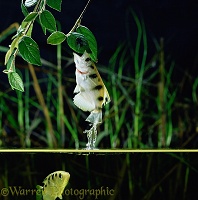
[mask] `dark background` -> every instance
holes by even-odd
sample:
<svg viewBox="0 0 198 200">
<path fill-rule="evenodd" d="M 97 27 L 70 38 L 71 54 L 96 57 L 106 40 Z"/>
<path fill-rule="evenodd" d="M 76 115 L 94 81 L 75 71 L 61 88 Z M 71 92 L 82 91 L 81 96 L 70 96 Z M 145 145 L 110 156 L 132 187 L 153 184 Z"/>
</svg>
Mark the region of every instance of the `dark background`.
<svg viewBox="0 0 198 200">
<path fill-rule="evenodd" d="M 127 155 L 98 155 L 46 154 L 5 154 L 1 153 L 0 156 L 0 188 L 5 187 L 5 182 L 10 185 L 20 185 L 29 188 L 35 188 L 35 184 L 42 184 L 43 179 L 50 173 L 54 171 L 64 169 L 70 173 L 71 177 L 67 188 L 90 188 L 98 188 L 103 185 L 113 188 L 118 184 L 118 194 L 115 199 L 126 199 L 124 195 L 134 199 L 155 199 L 160 197 L 160 199 L 187 199 L 191 200 L 197 196 L 197 189 L 196 185 L 197 177 L 197 154 L 184 153 L 170 154 L 137 154 L 130 154 L 128 158 L 131 162 L 127 163 Z M 130 7 L 140 16 L 144 19 L 149 40 L 149 54 L 152 55 L 157 51 L 153 48 L 152 42 L 154 37 L 158 42 L 161 37 L 164 37 L 165 54 L 175 61 L 174 80 L 182 81 L 184 73 L 193 78 L 197 78 L 198 56 L 198 2 L 189 0 L 160 0 L 156 1 L 152 0 L 93 0 L 82 20 L 82 24 L 88 27 L 94 34 L 97 40 L 99 49 L 99 62 L 108 66 L 108 61 L 116 49 L 119 43 L 127 41 L 126 28 L 128 25 L 132 29 L 131 38 L 137 39 L 137 31 L 135 25 L 128 18 L 129 9 Z M 87 1 L 85 0 L 63 0 L 62 7 L 62 12 L 52 11 L 56 19 L 61 23 L 63 32 L 68 33 L 83 9 Z M 20 0 L 0 0 L 0 33 L 4 30 L 11 24 L 15 22 L 21 23 L 24 18 L 20 8 Z M 43 34 L 40 27 L 36 25 L 32 36 L 39 45 L 41 52 L 41 57 L 49 61 L 56 63 L 56 47 L 45 44 L 47 37 Z M 1 66 L 0 70 L 1 84 L 4 77 L 7 84 L 7 75 L 2 72 L 4 68 L 3 64 L 5 53 L 0 52 L 0 62 Z M 70 50 L 66 43 L 63 43 L 63 54 L 68 55 Z M 0 46 L 8 46 L 11 42 L 10 37 L 1 43 Z M 132 178 L 132 190 L 130 190 L 128 184 L 130 175 Z M 186 92 L 188 89 L 188 84 L 186 84 Z M 124 171 L 123 176 L 120 172 Z M 18 62 L 24 62 L 19 59 Z"/>
<path fill-rule="evenodd" d="M 173 74 L 171 78 L 172 83 L 170 90 L 174 91 L 177 87 L 177 97 L 176 101 L 179 105 L 174 105 L 173 116 L 176 125 L 178 117 L 189 119 L 185 125 L 189 133 L 197 133 L 197 103 L 192 104 L 192 86 L 198 74 L 197 70 L 198 64 L 198 2 L 190 0 L 157 0 L 159 1 L 147 0 L 92 0 L 82 20 L 81 24 L 89 28 L 95 36 L 98 43 L 99 59 L 98 63 L 108 68 L 109 60 L 118 47 L 119 44 L 132 42 L 134 47 L 137 37 L 137 27 L 134 22 L 133 17 L 130 13 L 130 9 L 134 10 L 139 19 L 144 20 L 148 41 L 148 55 L 146 63 L 156 54 L 156 49 L 154 41 L 160 42 L 160 38 L 164 38 L 165 67 L 168 72 L 172 60 L 175 64 Z M 68 33 L 71 29 L 82 11 L 88 0 L 64 0 L 62 3 L 62 11 L 60 12 L 48 8 L 59 22 L 64 33 Z M 17 22 L 20 24 L 24 17 L 21 11 L 20 5 L 21 1 L 11 0 L 0 2 L 0 33 L 7 28 L 13 23 Z M 32 38 L 38 43 L 42 58 L 56 65 L 57 61 L 56 46 L 48 45 L 46 41 L 49 33 L 45 36 L 40 27 L 36 22 L 33 31 Z M 4 63 L 5 52 L 0 52 L 0 90 L 3 86 L 10 88 L 8 82 L 7 75 L 2 72 L 5 68 Z M 66 69 L 64 67 L 68 62 L 64 59 L 62 63 L 64 75 L 75 78 L 75 69 L 74 65 Z M 131 57 L 125 68 L 125 73 L 122 75 L 129 76 L 128 71 L 134 78 L 134 65 Z M 68 57 L 72 59 L 72 51 L 65 41 L 62 45 L 62 56 Z M 10 36 L 0 44 L 0 46 L 8 47 L 11 42 L 11 36 Z M 17 57 L 17 65 L 26 64 L 23 60 Z M 73 95 L 74 84 L 73 83 L 68 93 Z M 154 66 L 148 73 L 158 70 Z M 154 110 L 153 105 L 149 105 L 149 111 Z M 192 146 L 197 148 L 197 138 Z M 184 140 L 188 139 L 190 135 L 186 134 Z M 45 76 L 38 73 L 39 78 Z M 155 96 L 155 91 L 150 95 Z M 131 41 L 128 40 L 129 34 Z M 42 66 L 37 68 L 46 68 Z M 187 104 L 187 110 L 184 109 Z M 142 51 L 139 53 L 142 55 Z"/>
<path fill-rule="evenodd" d="M 94 34 L 97 40 L 100 54 L 99 55 L 99 62 L 106 64 L 112 54 L 115 50 L 118 44 L 126 40 L 126 26 L 131 26 L 127 16 L 130 7 L 140 16 L 144 19 L 146 26 L 146 30 L 150 39 L 155 38 L 159 41 L 162 36 L 165 41 L 165 53 L 170 54 L 180 68 L 187 69 L 191 72 L 197 71 L 198 56 L 198 52 L 197 48 L 198 44 L 198 25 L 197 21 L 198 17 L 198 2 L 190 0 L 159 0 L 157 1 L 149 0 L 92 0 L 82 20 L 82 24 L 88 27 Z M 62 3 L 62 12 L 52 11 L 56 19 L 61 23 L 63 32 L 68 33 L 83 9 L 87 1 L 85 0 L 64 0 Z M 12 0 L 0 2 L 0 33 L 11 24 L 15 22 L 21 23 L 24 18 L 20 8 L 20 1 Z M 56 58 L 55 47 L 46 44 L 46 39 L 39 26 L 35 26 L 34 32 L 32 37 L 38 42 L 41 52 L 41 56 L 47 60 L 52 61 Z M 132 27 L 133 32 L 131 33 L 135 39 L 137 33 L 135 29 L 137 27 Z M 10 41 L 4 41 L 1 45 L 8 45 Z M 62 47 L 68 48 L 65 42 Z"/>
<path fill-rule="evenodd" d="M 0 191 L 2 188 L 17 187 L 21 186 L 24 189 L 35 189 L 36 185 L 43 185 L 42 182 L 47 175 L 58 170 L 63 170 L 70 173 L 70 179 L 66 189 L 99 189 L 103 186 L 115 191 L 114 196 L 106 195 L 97 198 L 101 200 L 129 200 L 133 199 L 142 200 L 151 200 L 155 199 L 166 200 L 172 200 L 176 199 L 185 200 L 195 200 L 197 197 L 197 187 L 196 183 L 198 175 L 197 166 L 197 153 L 178 152 L 176 153 L 167 152 L 161 153 L 126 153 L 128 154 L 120 153 L 93 153 L 89 154 L 79 153 L 48 153 L 13 153 L 5 152 L 0 154 L 1 165 L 0 166 Z M 36 200 L 35 196 L 31 195 L 12 196 L 10 192 L 9 196 L 3 198 L 0 193 L 0 198 L 4 200 L 20 200 Z M 77 195 L 69 196 L 65 195 L 62 199 L 67 200 L 80 199 Z M 94 196 L 87 195 L 84 199 L 91 200 L 95 200 Z"/>
</svg>

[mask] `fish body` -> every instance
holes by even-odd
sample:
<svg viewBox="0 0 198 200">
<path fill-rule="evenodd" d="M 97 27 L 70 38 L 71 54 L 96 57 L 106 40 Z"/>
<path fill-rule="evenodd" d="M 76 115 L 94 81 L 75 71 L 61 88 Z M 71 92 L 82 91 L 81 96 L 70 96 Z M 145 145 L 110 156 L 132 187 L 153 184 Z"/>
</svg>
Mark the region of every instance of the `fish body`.
<svg viewBox="0 0 198 200">
<path fill-rule="evenodd" d="M 43 181 L 44 185 L 42 188 L 42 190 L 43 200 L 55 200 L 58 196 L 58 198 L 62 199 L 62 194 L 64 190 L 64 189 L 68 183 L 70 176 L 71 175 L 67 172 L 63 171 L 57 171 L 48 175 Z"/>
<path fill-rule="evenodd" d="M 90 57 L 86 50 L 82 56 L 80 56 L 73 52 L 74 56 L 74 60 L 76 67 L 76 84 L 77 84 L 74 90 L 74 93 L 77 93 L 74 98 L 74 104 L 79 108 L 84 111 L 87 111 L 92 112 L 91 113 L 86 120 L 92 123 L 101 123 L 102 121 L 102 107 L 106 104 L 110 102 L 110 97 L 108 92 L 104 84 L 100 75 L 94 62 L 92 62 Z"/>
</svg>

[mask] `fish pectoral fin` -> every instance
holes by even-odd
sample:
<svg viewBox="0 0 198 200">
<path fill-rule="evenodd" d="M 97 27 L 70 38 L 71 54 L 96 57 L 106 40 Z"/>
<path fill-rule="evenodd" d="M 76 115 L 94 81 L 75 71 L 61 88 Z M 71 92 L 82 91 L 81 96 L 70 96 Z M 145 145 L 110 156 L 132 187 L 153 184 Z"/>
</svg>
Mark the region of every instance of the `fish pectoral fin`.
<svg viewBox="0 0 198 200">
<path fill-rule="evenodd" d="M 62 194 L 61 194 L 57 197 L 60 199 L 62 199 Z"/>
<path fill-rule="evenodd" d="M 56 198 L 56 196 L 51 196 L 53 195 L 45 194 L 47 195 L 43 195 L 43 200 L 55 200 Z"/>
<path fill-rule="evenodd" d="M 91 112 L 91 114 L 87 117 L 86 121 L 91 122 L 93 124 L 97 124 L 102 123 L 102 111 L 97 111 L 99 112 Z"/>
<path fill-rule="evenodd" d="M 77 94 L 76 94 L 73 100 L 74 104 L 79 108 L 84 111 L 88 111 L 90 112 L 95 109 L 95 105 L 91 98 L 90 99 L 90 94 L 89 96 L 88 92 L 81 92 Z"/>
<path fill-rule="evenodd" d="M 80 86 L 78 85 L 77 84 L 74 90 L 74 93 L 79 93 L 80 91 Z"/>
<path fill-rule="evenodd" d="M 44 188 L 42 186 L 38 185 L 36 185 L 36 189 L 38 190 L 42 190 Z"/>
</svg>

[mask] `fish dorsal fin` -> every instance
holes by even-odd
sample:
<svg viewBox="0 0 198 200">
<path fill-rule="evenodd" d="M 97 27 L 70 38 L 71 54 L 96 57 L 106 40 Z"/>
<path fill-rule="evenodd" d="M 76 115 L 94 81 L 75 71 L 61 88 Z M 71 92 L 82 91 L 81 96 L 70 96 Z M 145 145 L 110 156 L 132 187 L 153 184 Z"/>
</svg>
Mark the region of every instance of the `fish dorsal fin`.
<svg viewBox="0 0 198 200">
<path fill-rule="evenodd" d="M 103 94 L 104 98 L 103 105 L 104 105 L 110 102 L 111 101 L 110 98 L 108 91 L 101 77 L 95 64 L 94 62 L 93 65 L 96 72 L 98 78 L 102 84 L 104 88 Z M 93 84 L 96 85 L 99 83 L 97 82 L 95 82 L 95 84 L 93 80 Z"/>
<path fill-rule="evenodd" d="M 111 100 L 107 89 L 106 90 L 106 86 L 104 86 L 104 105 L 108 104 Z"/>
</svg>

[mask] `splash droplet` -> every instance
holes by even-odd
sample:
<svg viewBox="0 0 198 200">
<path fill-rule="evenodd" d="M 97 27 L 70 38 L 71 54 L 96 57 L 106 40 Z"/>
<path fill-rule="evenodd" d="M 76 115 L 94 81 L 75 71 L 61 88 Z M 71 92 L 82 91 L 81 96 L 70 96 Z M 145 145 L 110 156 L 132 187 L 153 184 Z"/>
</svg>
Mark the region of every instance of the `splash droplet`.
<svg viewBox="0 0 198 200">
<path fill-rule="evenodd" d="M 97 137 L 97 123 L 90 124 L 92 127 L 88 130 L 86 130 L 83 132 L 87 134 L 88 141 L 86 145 L 86 150 L 92 150 L 97 148 L 95 148 L 95 144 Z"/>
</svg>

